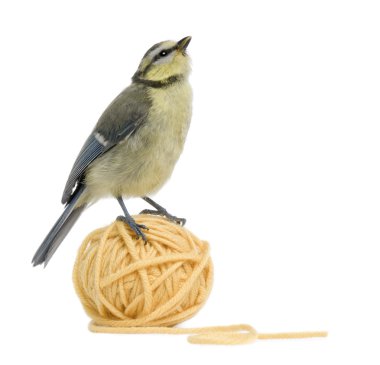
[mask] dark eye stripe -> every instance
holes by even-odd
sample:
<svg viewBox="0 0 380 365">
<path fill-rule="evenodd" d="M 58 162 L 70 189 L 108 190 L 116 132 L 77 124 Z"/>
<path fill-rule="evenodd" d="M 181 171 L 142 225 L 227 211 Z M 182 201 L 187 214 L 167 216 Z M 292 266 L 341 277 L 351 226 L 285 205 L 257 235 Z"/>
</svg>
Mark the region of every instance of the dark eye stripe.
<svg viewBox="0 0 380 365">
<path fill-rule="evenodd" d="M 138 74 L 141 76 L 145 75 L 152 66 L 157 60 L 161 58 L 161 57 L 158 52 L 154 57 L 153 57 L 149 63 L 149 64 L 146 65 L 144 69 L 140 70 Z M 160 52 L 164 51 L 168 53 L 166 55 L 165 57 L 171 53 L 175 50 L 178 49 L 178 45 L 174 45 L 173 47 L 166 49 L 162 49 Z M 144 57 L 145 57 L 150 53 L 153 51 L 155 51 L 161 45 L 160 43 L 155 45 L 149 50 L 148 51 Z"/>
<path fill-rule="evenodd" d="M 157 61 L 159 59 L 164 56 L 159 55 L 163 52 L 166 52 L 166 55 L 163 57 L 165 57 L 171 53 L 175 50 L 177 49 L 177 45 L 174 46 L 168 49 L 163 49 L 161 52 L 154 56 L 153 60 L 151 61 L 153 62 Z"/>
<path fill-rule="evenodd" d="M 161 46 L 161 43 L 158 43 L 154 45 L 149 49 L 148 50 L 144 55 L 143 58 L 147 57 L 147 56 L 159 47 Z"/>
</svg>

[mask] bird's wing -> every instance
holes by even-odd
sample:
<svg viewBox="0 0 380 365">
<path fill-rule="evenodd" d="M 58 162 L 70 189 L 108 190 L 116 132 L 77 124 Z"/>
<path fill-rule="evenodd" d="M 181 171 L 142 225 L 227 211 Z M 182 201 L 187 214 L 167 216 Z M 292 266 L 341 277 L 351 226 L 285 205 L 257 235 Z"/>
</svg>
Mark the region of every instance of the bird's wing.
<svg viewBox="0 0 380 365">
<path fill-rule="evenodd" d="M 75 161 L 65 186 L 62 198 L 62 203 L 65 204 L 69 202 L 76 186 L 83 178 L 88 167 L 93 161 L 130 136 L 143 124 L 147 117 L 151 103 L 146 93 L 146 89 L 140 86 L 132 85 L 120 94 L 108 107 L 102 115 L 99 120 L 93 131 L 86 141 Z"/>
</svg>

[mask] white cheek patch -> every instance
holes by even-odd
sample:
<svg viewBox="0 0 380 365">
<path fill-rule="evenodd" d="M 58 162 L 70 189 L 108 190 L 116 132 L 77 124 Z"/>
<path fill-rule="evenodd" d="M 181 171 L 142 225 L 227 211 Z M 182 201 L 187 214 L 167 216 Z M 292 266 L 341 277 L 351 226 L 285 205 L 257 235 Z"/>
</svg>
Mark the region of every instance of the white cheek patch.
<svg viewBox="0 0 380 365">
<path fill-rule="evenodd" d="M 151 52 L 150 55 L 151 59 L 152 59 L 156 56 L 163 50 L 166 48 L 162 45 L 161 46 Z"/>
<path fill-rule="evenodd" d="M 154 64 L 159 65 L 157 64 L 162 64 L 169 63 L 173 60 L 175 53 L 175 51 L 172 51 L 169 55 L 162 57 L 155 61 Z"/>
<path fill-rule="evenodd" d="M 105 139 L 103 135 L 102 135 L 98 132 L 96 132 L 94 136 L 97 141 L 105 147 L 108 145 L 108 141 Z"/>
<path fill-rule="evenodd" d="M 163 42 L 160 46 L 152 51 L 149 56 L 150 56 L 151 60 L 153 60 L 157 57 L 158 59 L 153 63 L 157 65 L 161 64 L 170 63 L 173 59 L 175 54 L 175 50 L 172 48 L 176 47 L 176 43 L 171 41 L 166 41 L 168 42 Z M 171 52 L 166 56 L 158 57 L 160 53 L 166 50 L 171 50 Z"/>
<path fill-rule="evenodd" d="M 162 51 L 168 49 L 169 49 L 175 46 L 177 44 L 174 42 L 167 41 L 169 42 L 164 42 L 157 48 L 153 50 L 150 54 L 151 59 L 152 59 L 156 56 Z"/>
</svg>

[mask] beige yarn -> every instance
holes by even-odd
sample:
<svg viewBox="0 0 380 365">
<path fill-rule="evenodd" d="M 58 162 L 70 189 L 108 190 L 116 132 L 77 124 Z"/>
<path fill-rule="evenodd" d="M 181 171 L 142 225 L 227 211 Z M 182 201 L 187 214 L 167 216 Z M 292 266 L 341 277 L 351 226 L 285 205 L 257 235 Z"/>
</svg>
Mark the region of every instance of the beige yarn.
<svg viewBox="0 0 380 365">
<path fill-rule="evenodd" d="M 211 290 L 213 277 L 213 268 L 210 256 L 208 243 L 200 240 L 185 228 L 170 222 L 164 218 L 150 215 L 139 215 L 134 217 L 137 223 L 146 225 L 150 229 L 145 232 L 148 240 L 146 244 L 141 239 L 137 240 L 128 225 L 117 220 L 107 227 L 98 229 L 88 235 L 79 249 L 73 273 L 74 286 L 87 314 L 92 318 L 89 327 L 92 332 L 115 333 L 143 333 L 194 334 L 187 339 L 192 343 L 213 344 L 238 344 L 251 342 L 258 339 L 320 337 L 328 335 L 324 332 L 309 332 L 274 334 L 258 334 L 255 329 L 248 325 L 237 325 L 186 329 L 171 327 L 192 317 L 204 304 Z"/>
</svg>

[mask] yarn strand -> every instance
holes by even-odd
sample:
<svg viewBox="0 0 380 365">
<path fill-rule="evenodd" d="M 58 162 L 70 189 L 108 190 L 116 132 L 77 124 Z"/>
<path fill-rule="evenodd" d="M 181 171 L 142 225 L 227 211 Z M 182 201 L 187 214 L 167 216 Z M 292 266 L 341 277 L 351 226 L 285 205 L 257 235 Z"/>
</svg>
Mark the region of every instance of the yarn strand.
<svg viewBox="0 0 380 365">
<path fill-rule="evenodd" d="M 301 339 L 319 337 L 327 337 L 328 333 L 323 331 L 305 332 L 264 333 L 259 333 L 251 326 L 247 324 L 193 328 L 154 327 L 123 327 L 101 326 L 97 325 L 95 321 L 91 321 L 89 325 L 89 330 L 96 333 L 125 334 L 160 334 L 183 335 L 192 335 L 187 338 L 189 343 L 196 344 L 230 345 L 245 344 L 251 343 L 257 340 L 280 339 Z"/>
<path fill-rule="evenodd" d="M 144 224 L 150 228 L 146 233 L 148 242 L 144 243 L 141 239 L 137 240 L 127 224 L 117 221 L 107 227 L 96 230 L 87 236 L 79 249 L 73 273 L 74 286 L 85 310 L 91 319 L 89 326 L 91 332 L 130 334 L 177 334 L 188 335 L 188 342 L 195 344 L 221 344 L 230 345 L 251 343 L 259 339 L 296 339 L 327 336 L 326 332 L 259 333 L 251 326 L 247 324 L 193 328 L 172 327 L 190 318 L 203 306 L 211 291 L 213 276 L 213 267 L 208 243 L 200 240 L 188 230 L 163 218 L 149 215 L 139 215 L 134 217 L 138 224 Z"/>
</svg>

